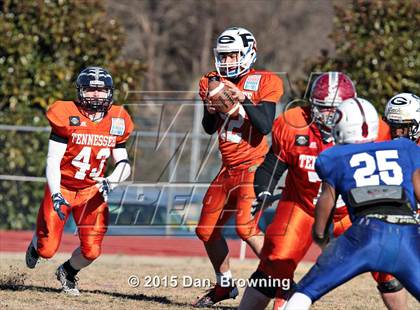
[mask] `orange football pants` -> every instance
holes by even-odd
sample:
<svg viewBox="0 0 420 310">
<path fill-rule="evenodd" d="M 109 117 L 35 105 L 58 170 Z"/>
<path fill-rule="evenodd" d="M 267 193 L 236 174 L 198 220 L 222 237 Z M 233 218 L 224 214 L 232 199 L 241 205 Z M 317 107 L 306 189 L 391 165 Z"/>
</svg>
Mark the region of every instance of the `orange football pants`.
<svg viewBox="0 0 420 310">
<path fill-rule="evenodd" d="M 280 201 L 272 222 L 267 228 L 259 266 L 257 269 L 274 278 L 293 280 L 295 269 L 308 250 L 312 243 L 312 239 L 311 232 L 314 221 L 314 217 L 303 210 L 301 206 L 293 202 L 284 201 Z M 341 235 L 347 228 L 351 226 L 349 215 L 334 217 L 333 223 L 334 227 L 333 233 L 335 237 Z M 395 278 L 391 275 L 374 272 L 373 275 L 375 280 L 379 283 L 387 282 Z"/>
<path fill-rule="evenodd" d="M 245 240 L 260 233 L 261 231 L 258 226 L 258 219 L 260 215 L 258 213 L 252 220 L 250 210 L 255 197 L 253 182 L 256 169 L 261 162 L 261 160 L 253 164 L 235 168 L 231 168 L 223 167 L 211 184 L 203 200 L 203 206 L 196 232 L 197 236 L 204 242 L 220 239 L 223 227 L 231 216 L 235 215 L 236 222 L 235 227 L 237 233 L 242 240 Z"/>
<path fill-rule="evenodd" d="M 109 213 L 107 204 L 105 203 L 102 195 L 95 186 L 93 186 L 80 190 L 71 190 L 61 187 L 62 196 L 70 203 L 71 209 L 64 206 L 60 207 L 66 217 L 63 222 L 54 210 L 50 191 L 48 185 L 46 185 L 43 199 L 38 213 L 36 229 L 37 241 L 37 250 L 40 256 L 44 258 L 51 258 L 56 252 L 60 244 L 65 223 L 71 211 L 78 228 L 78 234 L 80 241 L 81 254 L 88 260 L 95 260 L 100 254 L 102 241 L 107 230 Z"/>
</svg>

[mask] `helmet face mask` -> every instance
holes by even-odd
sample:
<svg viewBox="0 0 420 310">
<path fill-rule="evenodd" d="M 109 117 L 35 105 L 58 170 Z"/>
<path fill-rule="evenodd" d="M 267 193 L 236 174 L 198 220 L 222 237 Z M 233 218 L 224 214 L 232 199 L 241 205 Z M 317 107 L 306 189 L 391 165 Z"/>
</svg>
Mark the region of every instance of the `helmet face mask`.
<svg viewBox="0 0 420 310">
<path fill-rule="evenodd" d="M 402 93 L 396 95 L 390 99 L 386 106 L 384 119 L 390 127 L 391 131 L 391 135 L 393 139 L 401 137 L 405 137 L 417 142 L 420 137 L 420 98 L 413 94 L 409 93 Z"/>
<path fill-rule="evenodd" d="M 338 106 L 345 100 L 356 96 L 356 91 L 351 79 L 341 72 L 326 72 L 319 76 L 312 85 L 310 97 L 312 118 L 316 125 L 323 135 L 327 136 L 331 136 L 331 130 L 334 123 L 334 114 Z"/>
<path fill-rule="evenodd" d="M 237 78 L 249 71 L 256 60 L 256 41 L 253 35 L 247 30 L 243 28 L 227 28 L 218 38 L 214 50 L 215 66 L 217 71 L 220 76 L 230 78 Z"/>
<path fill-rule="evenodd" d="M 330 134 L 333 126 L 334 124 L 334 116 L 337 108 L 334 106 L 329 107 L 312 104 L 311 109 L 312 117 L 318 128 L 322 133 Z"/>
<path fill-rule="evenodd" d="M 218 53 L 215 50 L 215 57 L 217 65 L 219 75 L 223 76 L 224 77 L 235 77 L 239 75 L 243 69 L 239 60 L 241 56 L 241 52 L 239 51 L 224 52 Z M 227 61 L 228 57 L 232 61 Z"/>
<path fill-rule="evenodd" d="M 81 71 L 81 72 L 78 76 L 76 83 L 78 99 L 77 103 L 82 110 L 87 113 L 107 113 L 113 102 L 113 81 L 111 76 L 105 69 L 98 67 L 89 67 Z M 97 91 L 97 96 L 91 95 Z"/>
</svg>

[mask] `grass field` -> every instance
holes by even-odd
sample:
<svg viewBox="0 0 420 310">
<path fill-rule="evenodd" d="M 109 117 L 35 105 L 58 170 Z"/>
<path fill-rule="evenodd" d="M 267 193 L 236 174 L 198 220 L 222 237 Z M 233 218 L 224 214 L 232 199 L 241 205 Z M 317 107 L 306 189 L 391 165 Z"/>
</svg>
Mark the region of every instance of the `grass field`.
<svg viewBox="0 0 420 310">
<path fill-rule="evenodd" d="M 26 269 L 24 265 L 24 253 L 0 253 L 0 268 L 1 272 L 0 285 L 0 309 L 112 309 L 194 309 L 190 304 L 207 288 L 184 288 L 182 278 L 187 275 L 185 285 L 189 284 L 190 276 L 195 279 L 207 279 L 214 280 L 212 271 L 207 260 L 202 258 L 122 256 L 116 255 L 103 255 L 93 264 L 79 273 L 79 285 L 82 295 L 78 297 L 67 296 L 60 293 L 59 284 L 54 275 L 56 267 L 68 257 L 67 255 L 58 255 L 53 259 L 40 263 L 35 270 Z M 367 273 L 335 290 L 316 303 L 312 309 L 385 309 L 375 287 L 375 283 Z M 246 279 L 254 270 L 257 264 L 257 260 L 248 260 L 244 261 L 232 260 L 232 270 L 234 277 Z M 157 276 L 161 281 L 161 287 L 145 287 L 146 276 Z M 240 298 L 235 300 L 222 302 L 217 309 L 234 309 L 238 306 Z M 138 276 L 141 281 L 140 285 L 135 288 L 129 286 L 128 279 L 132 275 Z M 298 280 L 308 269 L 310 264 L 301 264 L 297 271 Z M 418 304 L 410 295 L 409 300 L 409 309 L 420 309 Z M 170 287 L 174 282 L 178 282 L 178 287 Z M 170 282 L 172 275 L 176 281 Z M 164 276 L 168 277 L 166 283 Z M 243 287 L 239 292 L 243 293 Z"/>
</svg>

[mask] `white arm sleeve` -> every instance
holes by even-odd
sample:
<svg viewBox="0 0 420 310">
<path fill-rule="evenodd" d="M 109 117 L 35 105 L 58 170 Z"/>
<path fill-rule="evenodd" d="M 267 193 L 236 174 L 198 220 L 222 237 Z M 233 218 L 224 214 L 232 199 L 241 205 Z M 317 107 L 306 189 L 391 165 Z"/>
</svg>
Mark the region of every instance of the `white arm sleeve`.
<svg viewBox="0 0 420 310">
<path fill-rule="evenodd" d="M 116 187 L 119 183 L 124 181 L 130 176 L 131 172 L 131 167 L 128 161 L 128 154 L 126 149 L 124 148 L 115 148 L 117 149 L 113 149 L 112 153 L 114 161 L 118 164 L 117 165 L 114 170 L 107 178 L 111 185 L 112 189 Z M 120 162 L 123 161 L 125 162 Z"/>
<path fill-rule="evenodd" d="M 67 144 L 55 141 L 50 139 L 49 141 L 47 158 L 46 173 L 47 181 L 51 194 L 52 195 L 60 192 L 61 175 L 60 164 L 63 157 L 67 148 Z"/>
</svg>

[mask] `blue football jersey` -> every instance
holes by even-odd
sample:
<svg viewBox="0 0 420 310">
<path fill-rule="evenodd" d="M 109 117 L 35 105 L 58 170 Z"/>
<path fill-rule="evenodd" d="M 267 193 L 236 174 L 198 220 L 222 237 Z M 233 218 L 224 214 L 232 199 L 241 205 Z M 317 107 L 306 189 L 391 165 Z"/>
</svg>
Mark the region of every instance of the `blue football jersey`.
<svg viewBox="0 0 420 310">
<path fill-rule="evenodd" d="M 417 206 L 412 181 L 412 176 L 415 170 L 420 168 L 420 147 L 411 141 L 405 138 L 401 138 L 396 140 L 374 143 L 337 145 L 321 153 L 318 157 L 315 164 L 315 169 L 320 178 L 335 188 L 337 195 L 341 194 L 345 203 L 349 206 L 349 201 L 348 194 L 350 190 L 357 187 L 381 185 L 397 185 L 402 187 L 405 191 L 413 210 L 417 210 Z M 347 207 L 352 219 L 354 214 L 353 208 Z"/>
</svg>

